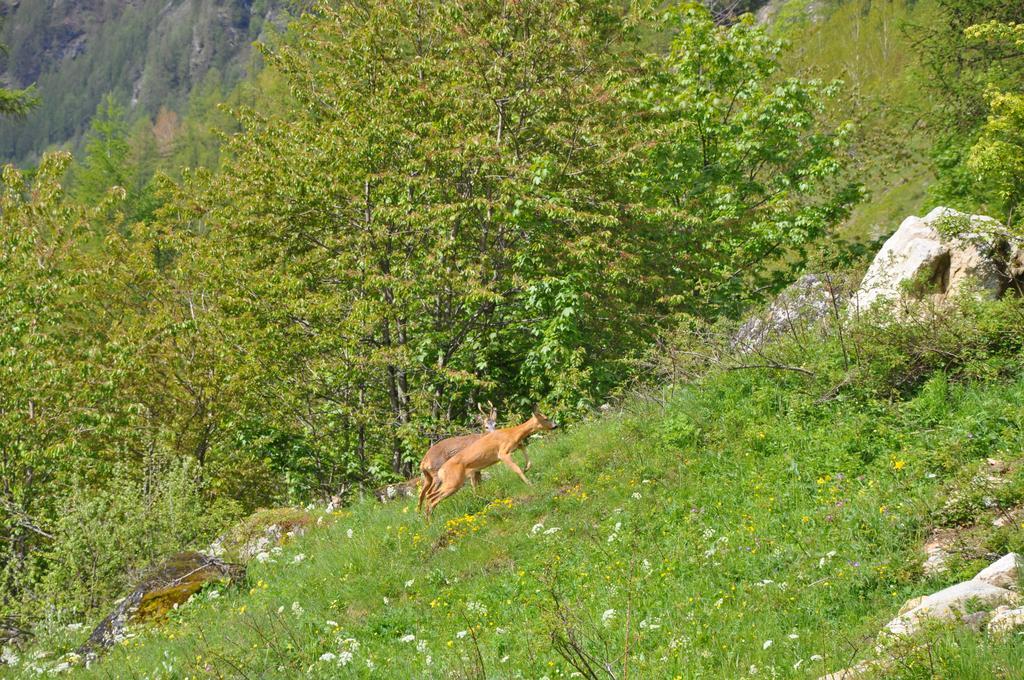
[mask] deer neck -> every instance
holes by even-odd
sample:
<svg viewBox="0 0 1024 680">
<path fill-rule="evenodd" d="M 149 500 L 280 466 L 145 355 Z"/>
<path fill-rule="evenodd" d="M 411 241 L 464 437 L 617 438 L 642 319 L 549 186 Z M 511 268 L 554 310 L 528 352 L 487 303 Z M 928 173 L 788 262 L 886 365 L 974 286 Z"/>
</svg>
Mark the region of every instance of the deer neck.
<svg viewBox="0 0 1024 680">
<path fill-rule="evenodd" d="M 511 429 L 510 432 L 516 445 L 521 444 L 526 438 L 542 429 L 535 419 L 531 417 L 529 420 Z"/>
</svg>

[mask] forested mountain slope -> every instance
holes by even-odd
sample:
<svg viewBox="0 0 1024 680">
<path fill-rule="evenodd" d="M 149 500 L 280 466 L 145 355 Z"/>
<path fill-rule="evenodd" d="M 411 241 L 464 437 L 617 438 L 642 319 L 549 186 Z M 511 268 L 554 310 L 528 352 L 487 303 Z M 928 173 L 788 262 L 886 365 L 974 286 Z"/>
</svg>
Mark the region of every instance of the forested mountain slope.
<svg viewBox="0 0 1024 680">
<path fill-rule="evenodd" d="M 269 0 L 6 0 L 2 7 L 5 23 L 0 41 L 8 46 L 8 54 L 0 56 L 0 75 L 10 86 L 23 87 L 36 83 L 42 104 L 24 120 L 0 120 L 0 160 L 28 162 L 48 147 L 77 142 L 93 116 L 102 97 L 111 93 L 136 116 L 154 116 L 163 107 L 181 113 L 190 91 L 211 76 L 230 85 L 251 68 L 251 44 L 278 15 L 282 2 Z"/>
</svg>

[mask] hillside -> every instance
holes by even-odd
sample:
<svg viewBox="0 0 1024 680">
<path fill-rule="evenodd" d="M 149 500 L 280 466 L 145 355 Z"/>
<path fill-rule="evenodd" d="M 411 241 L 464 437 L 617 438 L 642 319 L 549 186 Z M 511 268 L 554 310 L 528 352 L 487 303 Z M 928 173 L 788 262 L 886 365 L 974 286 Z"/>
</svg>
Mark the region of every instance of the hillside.
<svg viewBox="0 0 1024 680">
<path fill-rule="evenodd" d="M 8 46 L 8 53 L 0 56 L 0 81 L 19 88 L 36 84 L 43 104 L 22 121 L 0 120 L 0 161 L 33 161 L 46 148 L 77 144 L 103 96 L 112 92 L 134 115 L 154 117 L 162 106 L 182 114 L 190 92 L 212 75 L 227 88 L 252 68 L 250 45 L 279 14 L 281 3 L 265 0 L 78 0 L 63 2 L 57 0 L 5 1 L 0 9 L 4 19 L 0 42 Z"/>
<path fill-rule="evenodd" d="M 526 488 L 509 471 L 495 469 L 477 497 L 467 489 L 440 506 L 434 525 L 426 526 L 408 499 L 382 506 L 370 499 L 326 516 L 329 523 L 251 563 L 241 587 L 206 589 L 162 626 L 137 628 L 104 659 L 75 677 L 524 677 L 698 678 L 815 677 L 873 656 L 874 634 L 908 599 L 972 575 L 995 555 L 1024 548 L 1020 524 L 985 529 L 991 518 L 1004 516 L 1024 498 L 1024 398 L 1019 337 L 1011 339 L 1004 324 L 1024 311 L 1017 299 L 947 315 L 938 336 L 948 341 L 967 325 L 987 330 L 951 349 L 959 362 L 931 354 L 924 366 L 892 363 L 892 352 L 932 340 L 935 329 L 925 324 L 900 333 L 870 326 L 846 330 L 848 343 L 873 342 L 855 353 L 846 386 L 830 393 L 824 389 L 843 373 L 842 340 L 833 332 L 823 340 L 791 337 L 779 358 L 800 352 L 810 376 L 788 370 L 714 370 L 698 381 L 631 399 L 617 412 L 530 445 L 534 486 Z M 884 678 L 1010 678 L 1024 658 L 1020 639 L 992 640 L 959 626 L 938 627 L 896 654 L 899 662 Z M 976 527 L 945 573 L 922 574 L 922 542 L 934 527 Z M 42 662 L 26 651 L 21 668 L 50 667 L 54 654 L 81 642 L 86 632 L 72 625 L 47 641 Z M 998 486 L 977 482 L 993 457 L 1012 470 Z M 902 397 L 876 391 L 890 383 L 903 383 Z"/>
<path fill-rule="evenodd" d="M 1024 339 L 1024 163 L 1024 5 L 996 0 L 781 0 L 737 17 L 758 2 L 623 3 L 616 0 L 334 0 L 306 4 L 289 20 L 276 2 L 215 0 L 35 2 L 6 2 L 7 73 L 38 79 L 41 105 L 19 121 L 31 98 L 0 82 L 0 135 L 25 151 L 0 174 L 0 674 L 111 677 L 703 678 L 818 677 L 859 664 L 858 675 L 891 678 L 1013 678 L 1024 657 L 1020 636 L 1001 635 L 1024 623 L 1018 553 L 1024 553 Z M 467 488 L 441 505 L 429 526 L 402 495 L 428 446 L 487 427 L 486 412 L 507 427 L 541 412 L 565 426 L 530 443 L 532 485 L 495 466 L 478 494 Z M 245 46 L 262 34 L 258 63 Z"/>
</svg>

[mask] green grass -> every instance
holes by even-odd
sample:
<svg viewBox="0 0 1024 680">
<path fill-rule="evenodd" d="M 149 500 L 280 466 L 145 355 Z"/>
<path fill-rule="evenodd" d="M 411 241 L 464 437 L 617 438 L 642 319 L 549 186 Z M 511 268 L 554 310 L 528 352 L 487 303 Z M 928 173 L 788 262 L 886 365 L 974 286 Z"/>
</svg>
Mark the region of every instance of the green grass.
<svg viewBox="0 0 1024 680">
<path fill-rule="evenodd" d="M 938 372 L 902 400 L 885 400 L 852 391 L 827 402 L 797 373 L 737 371 L 712 374 L 701 384 L 630 402 L 622 412 L 531 444 L 533 487 L 525 487 L 507 469 L 495 468 L 477 498 L 468 488 L 440 506 L 432 526 L 425 526 L 409 501 L 383 506 L 367 500 L 336 516 L 334 525 L 311 532 L 284 549 L 274 563 L 251 563 L 245 585 L 199 595 L 164 625 L 147 627 L 90 668 L 73 671 L 83 677 L 212 677 L 561 678 L 577 672 L 556 648 L 574 639 L 600 678 L 815 677 L 871 655 L 875 634 L 905 600 L 971 576 L 984 562 L 963 563 L 944 578 L 927 580 L 920 573 L 920 545 L 955 480 L 968 479 L 988 455 L 1013 461 L 1024 449 L 1024 379 L 952 380 Z M 1018 638 L 990 642 L 961 630 L 936 630 L 924 653 L 905 657 L 888 677 L 998 677 L 1001 669 L 1019 668 L 1024 652 Z M 48 650 L 67 651 L 86 634 L 64 632 L 40 642 Z M 1024 485 L 1019 475 L 999 493 L 1002 504 L 1018 502 Z M 1024 534 L 1001 535 L 1000 549 L 1024 550 Z M 351 661 L 340 667 L 341 652 L 351 652 Z"/>
</svg>

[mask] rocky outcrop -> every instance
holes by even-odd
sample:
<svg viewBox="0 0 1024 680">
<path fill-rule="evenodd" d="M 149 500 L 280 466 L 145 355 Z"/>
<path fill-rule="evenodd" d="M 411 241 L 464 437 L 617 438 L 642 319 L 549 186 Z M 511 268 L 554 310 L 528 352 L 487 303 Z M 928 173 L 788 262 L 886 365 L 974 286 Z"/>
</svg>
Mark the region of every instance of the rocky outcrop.
<svg viewBox="0 0 1024 680">
<path fill-rule="evenodd" d="M 1009 553 L 983 569 L 973 578 L 928 595 L 912 598 L 901 607 L 896 617 L 889 621 L 879 634 L 879 644 L 876 648 L 881 658 L 865 660 L 854 666 L 822 676 L 819 680 L 849 680 L 870 673 L 882 671 L 892 664 L 892 655 L 885 656 L 885 652 L 902 643 L 913 644 L 913 637 L 930 623 L 958 623 L 977 631 L 986 630 L 991 634 L 1003 634 L 1024 626 L 1024 599 L 1018 591 L 1020 580 L 1021 558 L 1017 553 Z"/>
<path fill-rule="evenodd" d="M 296 508 L 284 507 L 258 510 L 234 527 L 220 536 L 209 546 L 208 551 L 211 555 L 244 564 L 253 559 L 264 560 L 271 550 L 296 537 L 304 534 L 309 528 L 318 524 L 318 517 L 311 512 Z"/>
<path fill-rule="evenodd" d="M 399 499 L 412 498 L 417 496 L 420 479 L 421 478 L 417 477 L 401 482 L 389 484 L 373 490 L 373 495 L 380 503 L 387 503 Z"/>
<path fill-rule="evenodd" d="M 885 243 L 870 266 L 859 289 L 851 299 L 850 313 L 863 312 L 881 302 L 898 300 L 907 292 L 917 299 L 930 299 L 940 302 L 964 292 L 976 293 L 988 298 L 998 298 L 1012 287 L 1018 290 L 1024 281 L 1024 244 L 1013 238 L 996 220 L 983 216 L 966 214 L 942 207 L 933 210 L 924 217 L 909 216 Z"/>
<path fill-rule="evenodd" d="M 982 580 L 972 579 L 944 589 L 917 601 L 909 609 L 892 620 L 884 627 L 883 632 L 898 637 L 910 636 L 916 633 L 929 621 L 955 621 L 971 607 L 981 607 L 990 610 L 1003 605 L 1014 605 L 1022 601 L 1019 594 L 1007 589 Z"/>
<path fill-rule="evenodd" d="M 804 329 L 828 316 L 841 306 L 844 300 L 839 288 L 828 275 L 806 274 L 781 292 L 766 310 L 748 318 L 732 338 L 733 347 L 744 352 L 754 351 L 773 338 L 786 333 Z"/>
<path fill-rule="evenodd" d="M 78 650 L 78 654 L 84 656 L 97 653 L 111 647 L 124 637 L 128 623 L 158 620 L 178 605 L 182 604 L 207 584 L 213 582 L 235 582 L 244 576 L 245 568 L 198 552 L 183 552 L 169 557 L 148 573 L 143 579 L 94 630 L 85 644 Z"/>
</svg>

